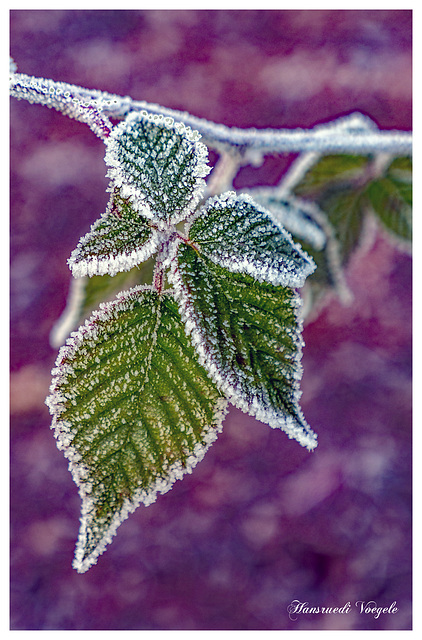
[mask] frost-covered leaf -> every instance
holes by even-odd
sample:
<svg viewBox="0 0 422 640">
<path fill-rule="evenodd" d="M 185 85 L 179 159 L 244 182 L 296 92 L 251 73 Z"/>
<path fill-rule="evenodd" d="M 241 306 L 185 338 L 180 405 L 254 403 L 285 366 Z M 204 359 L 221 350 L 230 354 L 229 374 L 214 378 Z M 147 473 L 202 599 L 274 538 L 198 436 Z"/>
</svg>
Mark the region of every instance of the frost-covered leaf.
<svg viewBox="0 0 422 640">
<path fill-rule="evenodd" d="M 282 225 L 293 237 L 301 240 L 307 243 L 317 250 L 322 250 L 326 242 L 326 234 L 323 228 L 316 218 L 313 204 L 299 198 L 291 196 L 288 197 L 279 195 L 276 188 L 272 187 L 261 187 L 248 190 L 254 201 L 267 210 L 270 211 L 275 221 Z"/>
<path fill-rule="evenodd" d="M 311 309 L 324 295 L 328 289 L 334 289 L 341 300 L 348 302 L 351 294 L 347 287 L 343 270 L 341 266 L 340 246 L 335 236 L 335 231 L 326 214 L 318 206 L 315 202 L 292 196 L 286 196 L 279 192 L 277 187 L 260 187 L 248 191 L 255 200 L 271 212 L 277 222 L 281 223 L 291 234 L 294 242 L 299 243 L 303 251 L 311 257 L 316 265 L 315 271 L 308 276 L 305 286 L 305 290 L 302 294 L 306 302 L 302 311 L 305 316 Z"/>
<path fill-rule="evenodd" d="M 275 222 L 268 211 L 260 207 L 247 195 L 238 196 L 233 192 L 228 192 L 223 195 L 211 198 L 205 204 L 189 231 L 189 238 L 194 245 L 199 246 L 202 254 L 218 264 L 235 273 L 246 273 L 260 281 L 285 286 L 302 287 L 306 278 L 315 268 L 313 261 L 292 239 L 291 235 L 280 225 Z"/>
<path fill-rule="evenodd" d="M 122 198 L 118 190 L 115 190 L 110 199 L 106 212 L 91 226 L 91 230 L 84 236 L 80 240 L 68 261 L 69 266 L 74 276 L 78 277 L 108 274 L 112 276 L 121 271 L 129 271 L 135 266 L 145 261 L 158 250 L 164 239 L 164 234 L 156 229 L 152 228 L 149 221 L 134 209 L 128 199 Z"/>
<path fill-rule="evenodd" d="M 102 306 L 66 343 L 59 352 L 49 398 L 47 399 L 59 448 L 63 450 L 82 499 L 82 518 L 74 565 L 79 572 L 84 572 L 93 564 L 111 540 L 121 522 L 143 502 L 146 506 L 155 500 L 156 494 L 167 492 L 175 481 L 191 471 L 218 435 L 227 404 L 200 365 L 185 334 L 175 300 L 168 294 L 159 295 L 150 287 L 142 286 L 120 295 L 115 301 Z"/>
<path fill-rule="evenodd" d="M 205 186 L 204 178 L 210 171 L 207 161 L 207 148 L 199 141 L 200 135 L 181 123 L 176 123 L 170 118 L 139 112 L 133 112 L 121 123 L 115 127 L 106 141 L 105 163 L 110 167 L 107 174 L 111 178 L 113 187 L 121 188 L 123 197 L 129 197 L 134 208 L 148 218 L 158 223 L 176 223 L 186 218 L 194 209 L 202 196 Z"/>
<path fill-rule="evenodd" d="M 338 244 L 335 239 L 329 238 L 327 244 L 322 251 L 317 251 L 310 245 L 303 243 L 303 247 L 312 257 L 317 267 L 314 273 L 307 279 L 304 290 L 300 293 L 304 302 L 302 309 L 302 317 L 305 318 L 324 298 L 328 291 L 334 291 L 337 297 L 345 304 L 351 303 L 352 298 L 352 293 L 347 285 L 344 271 L 341 265 L 341 257 L 338 250 Z"/>
<path fill-rule="evenodd" d="M 299 298 L 294 289 L 258 282 L 248 275 L 232 273 L 216 264 L 187 244 L 180 244 L 177 257 L 173 263 L 170 279 L 174 286 L 181 313 L 201 363 L 224 394 L 234 405 L 272 427 L 284 429 L 288 435 L 310 449 L 316 447 L 316 437 L 307 424 L 299 406 L 300 391 L 299 382 L 302 372 L 300 363 L 302 343 L 301 326 L 298 316 Z"/>
</svg>

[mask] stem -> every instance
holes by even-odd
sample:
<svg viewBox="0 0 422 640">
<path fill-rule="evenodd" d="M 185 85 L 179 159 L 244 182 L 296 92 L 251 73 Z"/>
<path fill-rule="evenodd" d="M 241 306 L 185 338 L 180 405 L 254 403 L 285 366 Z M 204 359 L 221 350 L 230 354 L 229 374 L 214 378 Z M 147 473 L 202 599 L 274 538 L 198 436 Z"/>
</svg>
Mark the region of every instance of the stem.
<svg viewBox="0 0 422 640">
<path fill-rule="evenodd" d="M 173 229 L 169 229 L 168 237 L 165 239 L 157 253 L 154 268 L 152 285 L 159 295 L 164 291 L 166 283 L 166 272 L 170 265 L 173 259 L 175 259 L 179 243 L 186 240 L 179 232 Z"/>
<path fill-rule="evenodd" d="M 304 153 L 299 156 L 290 167 L 282 178 L 276 189 L 276 193 L 280 196 L 286 196 L 290 193 L 292 193 L 294 189 L 301 181 L 309 169 L 318 161 L 320 154 L 313 152 L 307 152 L 309 153 Z"/>
<path fill-rule="evenodd" d="M 161 294 L 164 288 L 164 284 L 165 272 L 163 260 L 161 258 L 161 251 L 157 257 L 154 268 L 153 276 L 153 280 L 152 284 L 155 289 L 157 293 Z"/>
<path fill-rule="evenodd" d="M 360 114 L 352 114 L 329 123 L 318 125 L 310 129 L 246 129 L 232 128 L 205 120 L 189 114 L 142 101 L 134 101 L 130 98 L 93 90 L 85 89 L 77 86 L 29 76 L 22 74 L 12 73 L 10 77 L 10 91 L 12 96 L 53 107 L 74 118 L 90 123 L 82 114 L 69 107 L 72 100 L 94 104 L 99 114 L 108 127 L 107 117 L 124 118 L 129 112 L 144 110 L 170 117 L 195 129 L 201 134 L 208 145 L 221 151 L 237 146 L 243 153 L 249 149 L 258 149 L 265 153 L 302 152 L 314 151 L 322 153 L 352 153 L 356 154 L 377 153 L 389 153 L 395 156 L 406 156 L 412 153 L 412 132 L 392 131 L 380 131 L 371 119 Z"/>
<path fill-rule="evenodd" d="M 18 99 L 24 99 L 31 103 L 41 104 L 55 109 L 71 118 L 87 124 L 96 135 L 103 140 L 109 136 L 113 126 L 102 109 L 102 103 L 82 94 L 83 90 L 75 86 L 20 74 L 12 74 L 9 79 L 10 95 Z"/>
<path fill-rule="evenodd" d="M 242 157 L 237 153 L 223 152 L 217 162 L 207 182 L 206 197 L 212 196 L 223 192 L 233 188 L 233 181 L 242 163 Z"/>
</svg>

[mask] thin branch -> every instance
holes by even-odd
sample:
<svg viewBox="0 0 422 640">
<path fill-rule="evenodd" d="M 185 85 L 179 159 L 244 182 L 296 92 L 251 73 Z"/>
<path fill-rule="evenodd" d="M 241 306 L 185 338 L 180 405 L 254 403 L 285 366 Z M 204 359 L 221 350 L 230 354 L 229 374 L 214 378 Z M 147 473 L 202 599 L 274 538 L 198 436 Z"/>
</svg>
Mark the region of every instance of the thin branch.
<svg viewBox="0 0 422 640">
<path fill-rule="evenodd" d="M 233 181 L 242 163 L 242 156 L 236 153 L 223 152 L 217 162 L 209 177 L 207 184 L 206 197 L 218 194 L 233 188 Z"/>
<path fill-rule="evenodd" d="M 24 99 L 31 103 L 40 104 L 57 110 L 61 113 L 88 125 L 95 134 L 103 140 L 109 136 L 113 127 L 106 114 L 101 107 L 101 101 L 95 101 L 84 95 L 82 90 L 78 87 L 64 83 L 59 83 L 41 78 L 32 77 L 21 74 L 10 74 L 9 79 L 10 95 L 18 99 Z"/>
<path fill-rule="evenodd" d="M 294 188 L 300 183 L 309 169 L 316 164 L 320 157 L 320 154 L 315 152 L 309 152 L 299 155 L 288 169 L 282 178 L 279 184 L 275 189 L 275 193 L 280 197 L 293 193 Z"/>
<path fill-rule="evenodd" d="M 83 88 L 77 86 L 16 73 L 11 73 L 10 78 L 10 91 L 12 96 L 53 107 L 69 116 L 85 122 L 92 126 L 92 121 L 84 110 L 75 109 L 75 104 L 93 108 L 104 119 L 108 117 L 120 119 L 132 111 L 144 110 L 172 118 L 185 124 L 198 131 L 208 145 L 220 151 L 237 146 L 244 154 L 248 149 L 259 150 L 264 153 L 303 152 L 313 151 L 323 153 L 388 153 L 398 156 L 406 156 L 412 153 L 412 132 L 379 130 L 371 119 L 360 114 L 351 114 L 327 124 L 318 125 L 310 129 L 242 129 L 216 124 L 189 114 L 142 101 L 135 101 L 130 98 Z"/>
</svg>

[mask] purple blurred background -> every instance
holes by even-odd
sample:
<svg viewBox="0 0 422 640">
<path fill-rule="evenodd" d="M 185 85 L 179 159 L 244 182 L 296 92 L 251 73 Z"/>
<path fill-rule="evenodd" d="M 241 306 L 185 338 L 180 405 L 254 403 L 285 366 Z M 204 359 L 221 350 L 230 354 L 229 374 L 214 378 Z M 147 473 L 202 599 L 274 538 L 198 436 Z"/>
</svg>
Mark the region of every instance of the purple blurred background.
<svg viewBox="0 0 422 640">
<path fill-rule="evenodd" d="M 15 630 L 210 629 L 244 630 L 309 629 L 411 629 L 411 259 L 380 232 L 354 256 L 346 276 L 356 298 L 351 308 L 332 300 L 317 318 L 306 324 L 302 407 L 309 422 L 319 435 L 319 447 L 312 455 L 282 434 L 232 409 L 226 419 L 222 434 L 195 471 L 149 508 L 141 507 L 121 526 L 112 545 L 89 572 L 79 576 L 71 567 L 81 500 L 49 428 L 50 418 L 44 402 L 56 353 L 49 345 L 49 332 L 65 306 L 70 277 L 66 260 L 78 239 L 104 210 L 107 200 L 103 145 L 85 126 L 46 108 L 11 100 L 11 628 Z M 370 115 L 381 128 L 411 130 L 411 11 L 168 11 L 39 11 L 11 11 L 11 54 L 21 71 L 162 104 L 229 125 L 265 127 L 307 127 L 355 110 Z M 236 180 L 236 188 L 276 184 L 293 157 L 268 157 L 261 168 L 244 167 Z M 321 607 L 352 605 L 348 615 L 298 615 L 296 622 L 289 619 L 287 607 L 294 599 Z M 398 612 L 379 616 L 360 614 L 355 601 L 374 601 L 382 608 L 396 602 Z"/>
</svg>

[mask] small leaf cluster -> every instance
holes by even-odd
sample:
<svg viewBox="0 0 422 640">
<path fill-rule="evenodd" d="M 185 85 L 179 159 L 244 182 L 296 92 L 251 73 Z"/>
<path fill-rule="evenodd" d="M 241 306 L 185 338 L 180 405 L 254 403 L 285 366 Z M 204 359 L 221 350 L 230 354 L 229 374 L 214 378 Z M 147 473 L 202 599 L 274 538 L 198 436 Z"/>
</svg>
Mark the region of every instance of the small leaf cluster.
<svg viewBox="0 0 422 640">
<path fill-rule="evenodd" d="M 340 268 L 345 267 L 365 236 L 365 225 L 370 217 L 375 218 L 379 224 L 391 237 L 396 244 L 409 245 L 412 237 L 412 161 L 410 157 L 395 158 L 384 154 L 363 156 L 357 155 L 340 154 L 324 156 L 307 172 L 294 190 L 296 196 L 311 201 L 317 205 L 334 242 Z M 335 286 L 336 274 L 326 250 L 322 252 L 304 242 L 304 246 L 318 266 L 315 276 L 323 287 Z"/>
<path fill-rule="evenodd" d="M 89 126 L 106 146 L 110 198 L 105 212 L 81 239 L 67 262 L 74 276 L 68 306 L 52 333 L 52 345 L 59 346 L 74 328 L 58 355 L 48 402 L 59 449 L 63 449 L 82 499 L 82 517 L 74 564 L 79 573 L 89 569 L 110 542 L 121 522 L 142 503 L 148 505 L 194 468 L 220 433 L 229 402 L 274 428 L 279 428 L 310 450 L 318 444 L 306 421 L 299 406 L 303 317 L 331 289 L 345 302 L 351 300 L 344 269 L 364 234 L 368 217 L 376 218 L 394 240 L 407 248 L 411 237 L 411 132 L 381 131 L 369 117 L 354 113 L 308 130 L 229 128 L 180 112 L 104 92 L 20 74 L 12 62 L 9 75 L 10 96 L 52 108 Z M 278 186 L 253 189 L 239 196 L 230 189 L 241 164 L 261 164 L 266 153 L 299 153 Z M 188 125 L 200 131 L 206 143 L 221 156 L 208 181 L 207 148 Z M 302 287 L 305 301 L 302 308 L 297 289 Z"/>
<path fill-rule="evenodd" d="M 341 248 L 342 259 L 345 263 L 359 242 L 365 217 L 368 211 L 376 215 L 386 230 L 400 240 L 411 241 L 412 175 L 412 166 L 411 159 L 407 157 L 393 159 L 389 157 L 380 159 L 372 156 L 342 156 L 326 156 L 306 174 L 303 180 L 295 189 L 296 194 L 310 198 L 318 202 L 321 209 L 325 211 L 330 221 L 335 228 Z"/>
<path fill-rule="evenodd" d="M 93 306 L 100 305 L 68 339 L 58 354 L 48 403 L 59 448 L 63 450 L 82 499 L 82 519 L 73 567 L 85 572 L 105 549 L 122 521 L 142 503 L 148 505 L 197 465 L 220 431 L 229 402 L 273 428 L 281 429 L 311 451 L 317 445 L 316 436 L 306 422 L 299 404 L 302 345 L 299 289 L 316 267 L 312 259 L 266 209 L 248 195 L 237 195 L 232 191 L 204 199 L 205 179 L 210 170 L 205 146 L 196 132 L 172 119 L 134 111 L 105 137 L 110 199 L 105 213 L 97 220 L 72 253 L 68 263 L 75 277 L 95 283 L 91 288 L 87 283 L 80 315 L 85 316 Z M 133 286 L 115 297 L 117 288 L 132 281 Z"/>
<path fill-rule="evenodd" d="M 351 257 L 366 236 L 366 227 L 370 218 L 375 219 L 396 245 L 409 249 L 412 236 L 412 161 L 410 156 L 396 157 L 384 154 L 369 155 L 329 154 L 321 157 L 301 176 L 291 192 L 287 193 L 279 187 L 263 187 L 250 190 L 255 200 L 270 211 L 290 232 L 292 236 L 313 259 L 318 268 L 307 279 L 306 288 L 313 306 L 324 297 L 328 290 L 334 290 L 343 301 L 351 301 L 351 294 L 345 283 L 345 269 Z"/>
</svg>

